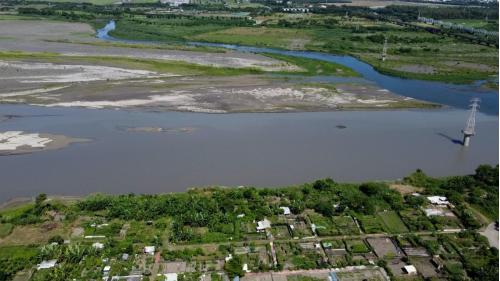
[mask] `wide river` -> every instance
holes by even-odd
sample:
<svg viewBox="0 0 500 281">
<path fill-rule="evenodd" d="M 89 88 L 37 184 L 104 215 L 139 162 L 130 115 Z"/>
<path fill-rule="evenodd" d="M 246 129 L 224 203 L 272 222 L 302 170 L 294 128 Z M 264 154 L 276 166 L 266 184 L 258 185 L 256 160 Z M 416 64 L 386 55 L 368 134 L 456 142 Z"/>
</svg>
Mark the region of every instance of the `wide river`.
<svg viewBox="0 0 500 281">
<path fill-rule="evenodd" d="M 450 106 L 440 110 L 372 111 L 305 113 L 202 114 L 173 112 L 161 113 L 119 110 L 99 110 L 72 108 L 47 108 L 17 105 L 0 105 L 0 113 L 26 116 L 0 122 L 0 131 L 19 130 L 67 135 L 73 137 L 90 138 L 92 142 L 75 144 L 64 149 L 23 155 L 0 157 L 0 202 L 19 196 L 32 196 L 41 192 L 64 195 L 82 195 L 94 192 L 117 193 L 150 193 L 182 191 L 189 187 L 212 185 L 249 185 L 270 187 L 302 183 L 329 176 L 338 181 L 388 180 L 402 178 L 419 167 L 432 176 L 441 176 L 472 173 L 477 165 L 484 163 L 498 164 L 498 92 L 485 90 L 478 85 L 460 86 L 442 83 L 402 79 L 381 75 L 365 64 L 353 58 L 306 52 L 295 52 L 295 55 L 314 56 L 318 59 L 334 59 L 361 72 L 364 78 L 400 94 L 443 103 Z M 464 148 L 459 143 L 461 132 L 468 114 L 464 109 L 470 97 L 481 97 L 483 113 L 477 116 L 477 135 L 472 138 L 470 147 Z M 189 132 L 127 132 L 124 127 L 155 126 L 174 129 L 195 128 Z M 330 77 L 313 77 L 319 80 L 335 79 Z"/>
</svg>

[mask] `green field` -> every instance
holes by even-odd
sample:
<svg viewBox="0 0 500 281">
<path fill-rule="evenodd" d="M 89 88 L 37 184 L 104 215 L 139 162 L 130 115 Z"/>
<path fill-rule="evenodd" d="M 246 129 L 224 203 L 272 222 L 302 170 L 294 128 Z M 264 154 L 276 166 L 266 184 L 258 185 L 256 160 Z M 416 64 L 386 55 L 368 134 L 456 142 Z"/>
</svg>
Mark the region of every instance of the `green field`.
<svg viewBox="0 0 500 281">
<path fill-rule="evenodd" d="M 318 24 L 297 28 L 293 23 L 306 20 L 302 18 L 299 19 L 275 16 L 263 17 L 261 26 L 234 26 L 215 23 L 211 24 L 197 25 L 195 19 L 190 19 L 190 23 L 184 23 L 180 20 L 141 19 L 136 21 L 128 20 L 118 21 L 117 28 L 112 35 L 124 38 L 166 41 L 199 41 L 234 44 L 283 49 L 311 50 L 331 53 L 352 55 L 372 65 L 381 72 L 391 75 L 419 79 L 467 83 L 477 80 L 490 79 L 498 73 L 498 52 L 496 48 L 477 45 L 449 37 L 445 37 L 421 31 L 407 30 L 401 27 L 383 22 L 379 23 L 361 18 L 353 18 L 346 22 L 339 17 L 323 17 L 314 15 L 304 17 L 318 22 Z M 385 62 L 380 61 L 384 35 L 388 37 L 388 56 Z M 292 26 L 286 27 L 277 25 L 278 19 L 289 21 Z M 333 20 L 339 22 L 326 28 L 322 27 L 321 23 Z"/>
<path fill-rule="evenodd" d="M 2 238 L 8 236 L 11 232 L 14 226 L 10 223 L 0 223 L 0 238 Z"/>
<path fill-rule="evenodd" d="M 297 71 L 296 74 L 313 76 L 314 75 L 325 75 L 348 76 L 360 76 L 355 71 L 345 66 L 336 63 L 304 58 L 289 56 L 278 54 L 265 53 L 264 55 L 269 57 L 288 62 L 293 65 L 298 66 L 305 71 Z"/>
<path fill-rule="evenodd" d="M 384 225 L 384 227 L 388 233 L 401 233 L 408 232 L 409 230 L 401 220 L 399 216 L 396 212 L 392 211 L 388 211 L 386 212 L 382 212 L 377 215 L 380 219 Z"/>
</svg>

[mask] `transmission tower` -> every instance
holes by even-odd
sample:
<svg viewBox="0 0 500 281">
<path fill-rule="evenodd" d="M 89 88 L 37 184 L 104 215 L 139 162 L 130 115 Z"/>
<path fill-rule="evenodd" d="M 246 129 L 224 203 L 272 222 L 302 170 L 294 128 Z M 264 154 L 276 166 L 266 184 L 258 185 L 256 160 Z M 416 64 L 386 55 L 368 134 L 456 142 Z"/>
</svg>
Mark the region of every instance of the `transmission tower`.
<svg viewBox="0 0 500 281">
<path fill-rule="evenodd" d="M 382 52 L 381 59 L 384 62 L 386 60 L 387 54 L 387 38 L 385 35 L 384 39 L 384 43 Z"/>
<path fill-rule="evenodd" d="M 479 98 L 475 98 L 471 99 L 470 109 L 470 113 L 465 127 L 462 131 L 463 135 L 464 135 L 463 140 L 463 146 L 469 146 L 470 141 L 470 137 L 475 135 L 475 125 L 476 113 L 479 108 L 479 104 L 480 100 Z"/>
</svg>

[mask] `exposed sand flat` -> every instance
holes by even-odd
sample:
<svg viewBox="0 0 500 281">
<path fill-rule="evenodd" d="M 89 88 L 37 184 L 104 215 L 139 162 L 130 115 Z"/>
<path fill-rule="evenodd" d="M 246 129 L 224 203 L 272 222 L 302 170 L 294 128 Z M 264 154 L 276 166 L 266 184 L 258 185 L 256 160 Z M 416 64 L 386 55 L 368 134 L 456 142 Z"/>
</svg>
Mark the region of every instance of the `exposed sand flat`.
<svg viewBox="0 0 500 281">
<path fill-rule="evenodd" d="M 43 148 L 47 144 L 52 141 L 50 138 L 41 137 L 38 133 L 29 134 L 25 134 L 21 131 L 7 131 L 5 132 L 0 132 L 0 151 L 15 151 L 18 147 L 22 146 L 26 146 L 34 148 Z"/>
<path fill-rule="evenodd" d="M 334 110 L 342 108 L 369 108 L 388 107 L 399 102 L 407 101 L 386 91 L 376 93 L 376 89 L 361 85 L 358 91 L 354 85 L 349 85 L 350 92 L 318 86 L 314 87 L 309 85 L 303 86 L 277 82 L 266 85 L 254 85 L 240 86 L 228 84 L 222 87 L 213 87 L 209 85 L 199 86 L 192 89 L 188 88 L 163 90 L 152 90 L 155 94 L 139 98 L 121 99 L 116 95 L 114 100 L 93 98 L 96 100 L 73 100 L 61 102 L 56 102 L 45 100 L 41 103 L 33 103 L 33 105 L 52 107 L 81 107 L 98 109 L 103 108 L 130 108 L 134 107 L 149 108 L 157 110 L 167 110 L 212 113 L 245 112 L 273 112 L 306 110 L 310 111 L 327 110 Z"/>
<path fill-rule="evenodd" d="M 0 68 L 3 74 L 0 80 L 14 80 L 20 83 L 66 83 L 96 81 L 132 79 L 137 78 L 149 78 L 175 76 L 174 74 L 160 74 L 152 71 L 133 69 L 127 69 L 107 66 L 93 65 L 54 64 L 54 63 L 23 62 L 5 61 L 0 61 Z M 19 93 L 3 93 L 2 96 L 8 96 L 19 95 Z M 20 93 L 25 95 L 26 91 Z M 65 87 L 58 87 L 60 89 Z"/>
<path fill-rule="evenodd" d="M 0 93 L 0 97 L 13 97 L 29 95 L 46 93 L 63 89 L 69 87 L 67 86 L 60 86 L 56 87 L 43 88 L 28 90 L 11 92 L 9 93 Z"/>
<path fill-rule="evenodd" d="M 89 141 L 84 139 L 75 139 L 60 135 L 56 135 L 35 133 L 26 133 L 22 131 L 6 131 L 4 132 L 0 132 L 0 156 L 31 153 L 39 151 L 59 149 L 65 147 L 74 142 L 78 142 Z"/>
</svg>

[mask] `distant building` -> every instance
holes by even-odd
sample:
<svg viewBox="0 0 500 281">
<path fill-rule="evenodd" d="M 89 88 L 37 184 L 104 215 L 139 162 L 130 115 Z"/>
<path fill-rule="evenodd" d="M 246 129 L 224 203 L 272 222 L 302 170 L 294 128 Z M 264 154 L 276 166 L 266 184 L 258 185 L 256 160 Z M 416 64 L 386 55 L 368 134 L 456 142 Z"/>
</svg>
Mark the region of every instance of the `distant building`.
<svg viewBox="0 0 500 281">
<path fill-rule="evenodd" d="M 430 201 L 431 204 L 438 205 L 448 205 L 450 204 L 446 197 L 442 196 L 430 196 L 426 198 Z"/>
<path fill-rule="evenodd" d="M 49 269 L 55 267 L 57 263 L 57 260 L 53 259 L 55 260 L 45 260 L 38 264 L 37 268 L 38 270 L 43 269 Z"/>
<path fill-rule="evenodd" d="M 190 0 L 161 0 L 159 1 L 163 4 L 169 4 L 170 6 L 177 7 L 183 4 L 189 4 L 190 2 Z"/>
<path fill-rule="evenodd" d="M 440 209 L 436 209 L 428 208 L 429 209 L 425 209 L 424 211 L 427 217 L 428 215 L 428 217 L 435 216 L 443 216 L 445 215 L 444 211 Z"/>
<path fill-rule="evenodd" d="M 154 255 L 155 251 L 155 246 L 145 246 L 144 249 L 144 253 L 147 254 Z"/>
<path fill-rule="evenodd" d="M 243 265 L 242 270 L 247 273 L 251 272 L 248 268 L 248 264 L 246 263 L 244 264 Z"/>
<path fill-rule="evenodd" d="M 123 253 L 121 258 L 123 261 L 127 261 L 129 257 L 129 254 L 125 253 Z"/>
<path fill-rule="evenodd" d="M 178 274 L 176 273 L 166 273 L 165 275 L 164 273 L 165 279 L 165 281 L 177 281 L 178 279 Z"/>
<path fill-rule="evenodd" d="M 261 232 L 267 230 L 265 229 L 271 228 L 271 222 L 267 219 L 265 218 L 264 220 L 260 221 L 257 222 L 257 226 L 256 228 L 257 232 Z"/>
<path fill-rule="evenodd" d="M 416 275 L 417 273 L 417 268 L 416 270 L 415 266 L 411 265 L 407 265 L 403 267 L 404 272 L 409 275 Z"/>
<path fill-rule="evenodd" d="M 284 207 L 281 207 L 279 208 L 283 210 L 283 214 L 286 215 L 290 215 L 292 214 L 290 208 L 288 207 L 282 206 Z"/>
<path fill-rule="evenodd" d="M 103 274 L 107 274 L 105 275 L 109 274 L 110 270 L 111 270 L 111 266 L 107 265 L 108 266 L 105 266 L 103 270 Z"/>
</svg>

